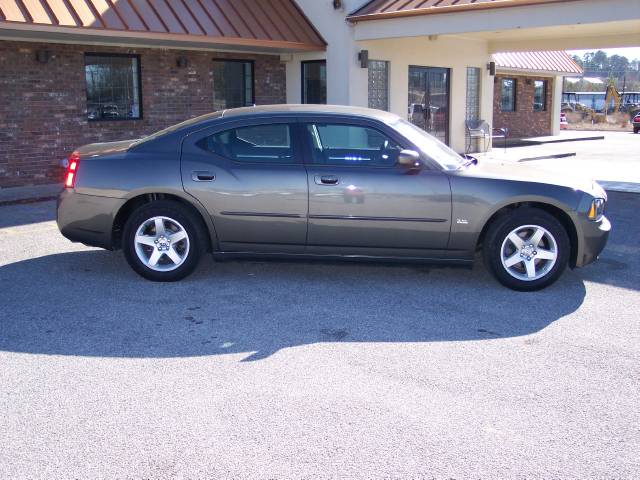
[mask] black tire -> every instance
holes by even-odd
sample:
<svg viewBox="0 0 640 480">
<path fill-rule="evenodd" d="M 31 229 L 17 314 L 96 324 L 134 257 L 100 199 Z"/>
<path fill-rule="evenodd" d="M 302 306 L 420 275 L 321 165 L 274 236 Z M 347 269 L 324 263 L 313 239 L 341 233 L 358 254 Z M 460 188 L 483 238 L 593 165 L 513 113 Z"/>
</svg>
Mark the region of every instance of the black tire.
<svg viewBox="0 0 640 480">
<path fill-rule="evenodd" d="M 499 282 L 510 289 L 521 291 L 534 291 L 542 289 L 552 284 L 561 276 L 568 264 L 570 253 L 570 241 L 566 230 L 557 218 L 541 209 L 527 207 L 519 208 L 499 217 L 493 221 L 486 233 L 483 248 L 484 262 L 488 269 Z M 524 280 L 513 276 L 502 263 L 503 248 L 512 248 L 514 253 L 521 254 L 522 250 L 518 251 L 512 243 L 506 243 L 508 235 L 515 230 L 527 226 L 539 226 L 546 230 L 552 237 L 545 235 L 542 242 L 549 242 L 555 240 L 556 248 L 556 255 L 555 262 L 534 259 L 534 263 L 542 270 L 540 279 Z M 525 254 L 522 262 L 513 267 L 511 271 L 518 275 L 517 269 L 525 270 Z M 526 270 L 520 274 L 526 277 Z"/>
<path fill-rule="evenodd" d="M 206 246 L 206 230 L 202 223 L 201 219 L 188 208 L 176 202 L 161 200 L 145 204 L 136 209 L 128 218 L 124 227 L 122 248 L 127 261 L 134 271 L 148 280 L 160 282 L 171 282 L 180 280 L 186 277 L 194 271 Z M 136 250 L 135 236 L 138 229 L 143 223 L 155 217 L 168 217 L 179 224 L 187 234 L 188 248 L 182 261 L 180 265 L 171 270 L 165 271 L 154 270 L 140 259 Z M 169 263 L 168 256 L 163 255 L 160 261 L 164 261 L 168 268 L 174 268 Z M 144 247 L 152 252 L 154 247 Z"/>
<path fill-rule="evenodd" d="M 634 128 L 634 134 L 638 134 L 636 133 L 640 132 L 640 128 Z"/>
</svg>

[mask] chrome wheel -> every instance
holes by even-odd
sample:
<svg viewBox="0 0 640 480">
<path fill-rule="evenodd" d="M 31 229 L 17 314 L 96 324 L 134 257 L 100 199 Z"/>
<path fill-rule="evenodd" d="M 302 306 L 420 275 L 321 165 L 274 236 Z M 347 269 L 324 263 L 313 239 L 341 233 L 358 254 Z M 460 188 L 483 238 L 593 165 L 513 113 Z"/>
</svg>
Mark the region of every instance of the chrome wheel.
<svg viewBox="0 0 640 480">
<path fill-rule="evenodd" d="M 164 272 L 174 270 L 184 263 L 188 256 L 190 245 L 188 234 L 183 226 L 175 220 L 164 216 L 157 216 L 145 220 L 138 228 L 134 238 L 136 254 L 141 262 L 152 270 Z"/>
<path fill-rule="evenodd" d="M 558 257 L 558 249 L 556 240 L 548 230 L 540 226 L 534 225 L 527 225 L 518 227 L 510 232 L 503 241 L 501 249 L 501 258 L 503 267 L 513 277 L 519 280 L 530 281 L 541 279 L 549 273 L 555 264 Z"/>
</svg>

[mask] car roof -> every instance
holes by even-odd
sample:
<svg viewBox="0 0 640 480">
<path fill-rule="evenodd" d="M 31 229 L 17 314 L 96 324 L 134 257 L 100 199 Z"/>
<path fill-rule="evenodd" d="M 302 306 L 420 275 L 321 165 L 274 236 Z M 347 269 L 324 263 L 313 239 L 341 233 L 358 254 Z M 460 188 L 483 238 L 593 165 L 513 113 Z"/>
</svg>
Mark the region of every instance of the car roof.
<svg viewBox="0 0 640 480">
<path fill-rule="evenodd" d="M 398 116 L 389 112 L 367 108 L 341 105 L 309 104 L 278 104 L 276 105 L 266 105 L 228 109 L 223 111 L 219 118 L 238 117 L 260 115 L 296 115 L 301 114 L 308 115 L 321 114 L 319 115 L 355 116 L 376 119 L 385 122 L 397 120 Z"/>
<path fill-rule="evenodd" d="M 400 117 L 389 112 L 361 107 L 337 105 L 302 104 L 277 104 L 220 110 L 193 118 L 171 126 L 140 139 L 133 144 L 132 148 L 147 146 L 151 143 L 185 135 L 217 122 L 233 119 L 255 118 L 274 116 L 311 116 L 315 115 L 328 116 L 350 116 L 377 120 L 388 124 L 397 121 Z"/>
</svg>

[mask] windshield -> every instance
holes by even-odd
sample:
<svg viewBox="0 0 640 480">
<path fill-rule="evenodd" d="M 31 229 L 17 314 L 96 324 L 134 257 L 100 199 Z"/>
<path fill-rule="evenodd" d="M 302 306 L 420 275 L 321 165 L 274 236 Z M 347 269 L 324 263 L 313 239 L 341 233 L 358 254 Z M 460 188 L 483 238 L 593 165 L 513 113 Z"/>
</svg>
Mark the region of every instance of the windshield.
<svg viewBox="0 0 640 480">
<path fill-rule="evenodd" d="M 452 149 L 423 130 L 402 118 L 390 125 L 414 144 L 426 155 L 447 170 L 456 170 L 462 167 L 464 159 Z"/>
</svg>

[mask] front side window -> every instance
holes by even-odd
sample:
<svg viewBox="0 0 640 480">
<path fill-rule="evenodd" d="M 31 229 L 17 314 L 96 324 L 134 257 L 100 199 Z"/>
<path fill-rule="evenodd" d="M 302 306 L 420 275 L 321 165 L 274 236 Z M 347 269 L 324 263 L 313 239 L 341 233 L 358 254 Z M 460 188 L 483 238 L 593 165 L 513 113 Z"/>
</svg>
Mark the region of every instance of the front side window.
<svg viewBox="0 0 640 480">
<path fill-rule="evenodd" d="M 444 170 L 455 170 L 460 169 L 463 165 L 463 157 L 458 154 L 452 149 L 436 138 L 417 126 L 403 119 L 400 119 L 390 125 L 395 129 L 404 137 L 412 143 L 429 158 L 441 166 Z"/>
<path fill-rule="evenodd" d="M 504 78 L 501 81 L 501 112 L 511 112 L 515 111 L 516 91 L 516 79 Z"/>
<path fill-rule="evenodd" d="M 214 60 L 213 65 L 213 106 L 214 110 L 221 110 L 247 106 L 251 106 L 255 103 L 254 100 L 253 62 L 249 61 L 221 60 Z"/>
<path fill-rule="evenodd" d="M 395 165 L 401 148 L 398 144 L 376 129 L 361 126 L 338 124 L 326 124 L 319 123 L 307 125 L 307 130 L 310 136 L 312 145 L 312 163 L 322 165 L 366 166 L 383 167 L 391 167 Z"/>
<path fill-rule="evenodd" d="M 542 80 L 535 80 L 534 83 L 534 103 L 533 107 L 534 111 L 546 111 L 546 102 L 547 82 Z"/>
<path fill-rule="evenodd" d="M 140 82 L 140 61 L 137 55 L 85 54 L 85 72 L 87 99 L 87 118 L 92 121 L 103 120 L 141 119 Z"/>
<path fill-rule="evenodd" d="M 302 62 L 302 103 L 307 104 L 327 104 L 327 88 L 326 61 L 321 61 L 310 61 Z"/>
<path fill-rule="evenodd" d="M 206 137 L 199 142 L 200 147 L 208 151 L 229 159 L 239 162 L 250 163 L 264 163 L 287 164 L 295 163 L 291 141 L 290 128 L 288 124 L 265 124 L 238 128 L 224 131 Z"/>
</svg>

